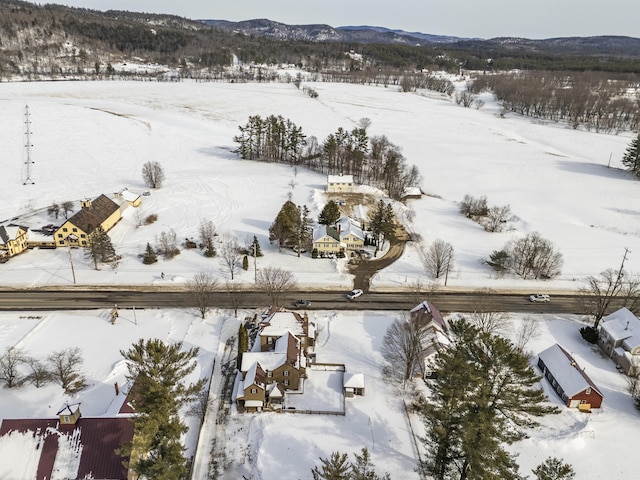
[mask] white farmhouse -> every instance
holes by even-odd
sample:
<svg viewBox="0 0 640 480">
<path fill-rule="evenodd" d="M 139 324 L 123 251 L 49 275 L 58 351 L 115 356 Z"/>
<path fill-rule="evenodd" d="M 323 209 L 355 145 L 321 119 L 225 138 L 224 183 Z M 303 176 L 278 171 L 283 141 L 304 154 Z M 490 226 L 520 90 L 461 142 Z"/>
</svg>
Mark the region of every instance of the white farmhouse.
<svg viewBox="0 0 640 480">
<path fill-rule="evenodd" d="M 355 188 L 354 180 L 352 175 L 346 175 L 341 174 L 337 175 L 327 175 L 327 193 L 350 193 L 354 192 Z"/>
</svg>

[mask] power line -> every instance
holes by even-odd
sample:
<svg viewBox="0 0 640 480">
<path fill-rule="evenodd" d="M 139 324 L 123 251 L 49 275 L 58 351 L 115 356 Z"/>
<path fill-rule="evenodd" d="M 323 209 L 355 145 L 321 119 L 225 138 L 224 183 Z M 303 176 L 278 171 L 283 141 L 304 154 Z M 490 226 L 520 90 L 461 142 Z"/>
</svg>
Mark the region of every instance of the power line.
<svg viewBox="0 0 640 480">
<path fill-rule="evenodd" d="M 31 143 L 30 117 L 28 104 L 25 107 L 25 151 L 26 157 L 24 162 L 25 168 L 25 177 L 23 185 L 28 185 L 35 184 L 31 178 L 31 173 L 32 167 L 30 166 L 34 163 L 31 157 L 31 149 L 33 146 Z"/>
</svg>

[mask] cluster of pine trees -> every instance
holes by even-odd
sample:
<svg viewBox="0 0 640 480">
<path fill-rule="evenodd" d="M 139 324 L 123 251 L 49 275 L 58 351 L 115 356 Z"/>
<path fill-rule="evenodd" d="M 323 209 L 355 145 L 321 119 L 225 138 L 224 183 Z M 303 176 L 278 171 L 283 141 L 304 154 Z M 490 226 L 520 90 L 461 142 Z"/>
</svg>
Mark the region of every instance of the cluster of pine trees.
<svg viewBox="0 0 640 480">
<path fill-rule="evenodd" d="M 369 137 L 366 129 L 371 121 L 362 118 L 359 126 L 350 131 L 340 128 L 334 133 L 330 134 L 320 146 L 315 137 L 306 137 L 300 128 L 291 121 L 280 116 L 272 115 L 266 118 L 256 115 L 250 117 L 248 123 L 239 127 L 241 133 L 232 139 L 239 145 L 235 152 L 244 159 L 300 165 L 324 174 L 352 174 L 357 183 L 371 185 L 385 190 L 391 198 L 399 199 L 408 187 L 419 186 L 421 182 L 421 176 L 416 166 L 408 166 L 400 148 L 389 141 L 386 136 Z"/>
</svg>

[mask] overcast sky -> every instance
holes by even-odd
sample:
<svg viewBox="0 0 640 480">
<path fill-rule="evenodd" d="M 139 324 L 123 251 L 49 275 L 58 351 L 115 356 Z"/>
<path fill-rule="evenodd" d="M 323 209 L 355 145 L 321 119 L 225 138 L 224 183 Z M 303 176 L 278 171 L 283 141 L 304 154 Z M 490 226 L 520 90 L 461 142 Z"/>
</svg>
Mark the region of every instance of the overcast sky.
<svg viewBox="0 0 640 480">
<path fill-rule="evenodd" d="M 300 0 L 62 0 L 51 3 L 102 10 L 123 10 L 154 13 L 167 13 L 194 19 L 219 19 L 235 21 L 264 18 L 288 24 L 327 24 L 334 27 L 349 25 L 370 25 L 425 33 L 466 37 L 491 38 L 501 36 L 515 36 L 529 38 L 544 38 L 573 36 L 618 35 L 640 37 L 640 2 L 636 0 L 456 0 L 322 0 L 315 2 Z"/>
</svg>

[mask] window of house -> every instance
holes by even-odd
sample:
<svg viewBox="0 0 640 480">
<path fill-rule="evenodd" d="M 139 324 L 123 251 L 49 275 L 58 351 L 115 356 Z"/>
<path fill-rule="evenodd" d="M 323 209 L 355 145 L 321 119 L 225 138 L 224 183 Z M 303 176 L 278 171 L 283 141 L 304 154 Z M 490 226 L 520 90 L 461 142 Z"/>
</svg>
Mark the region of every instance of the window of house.
<svg viewBox="0 0 640 480">
<path fill-rule="evenodd" d="M 62 238 L 63 236 L 60 232 L 58 235 L 59 238 Z"/>
<path fill-rule="evenodd" d="M 285 377 L 288 376 L 289 376 L 289 371 L 287 370 L 285 370 L 283 374 Z"/>
<path fill-rule="evenodd" d="M 252 388 L 251 391 L 252 394 L 256 394 L 257 393 L 257 389 L 256 388 Z"/>
<path fill-rule="evenodd" d="M 586 396 L 587 395 L 590 395 L 591 391 L 591 387 L 587 387 L 585 391 Z"/>
<path fill-rule="evenodd" d="M 67 232 L 68 230 L 67 226 L 66 228 L 65 226 L 63 229 L 63 232 Z"/>
<path fill-rule="evenodd" d="M 271 337 L 267 337 L 267 342 L 268 344 L 272 344 L 273 342 L 273 338 Z"/>
<path fill-rule="evenodd" d="M 285 386 L 289 386 L 289 380 L 284 380 L 284 384 Z"/>
<path fill-rule="evenodd" d="M 87 236 L 85 234 L 81 234 L 80 236 L 81 238 L 85 238 Z"/>
<path fill-rule="evenodd" d="M 73 227 L 75 228 L 72 228 L 73 233 L 74 232 L 77 232 L 77 228 Z"/>
<path fill-rule="evenodd" d="M 268 371 L 267 374 L 267 375 L 270 379 L 273 375 L 273 372 L 272 371 Z"/>
<path fill-rule="evenodd" d="M 585 400 L 580 400 L 580 404 L 585 404 L 588 402 Z"/>
<path fill-rule="evenodd" d="M 63 422 L 66 423 L 70 423 L 70 417 L 68 416 L 63 416 Z"/>
</svg>

